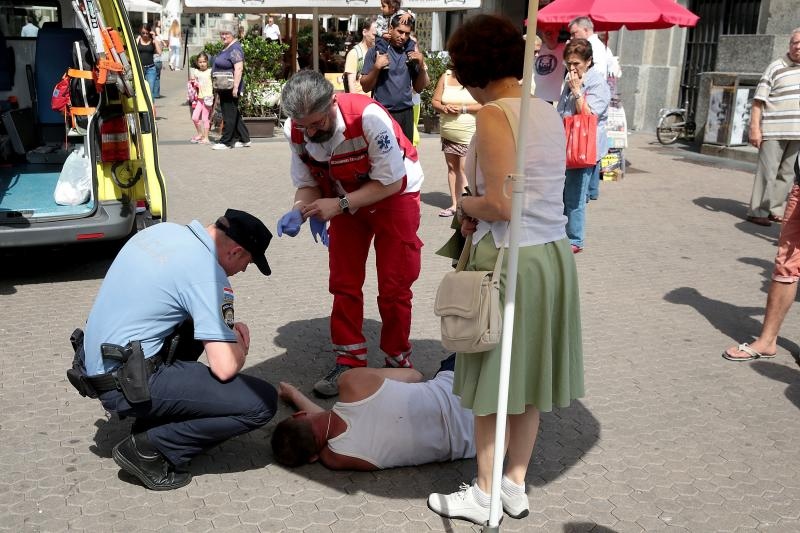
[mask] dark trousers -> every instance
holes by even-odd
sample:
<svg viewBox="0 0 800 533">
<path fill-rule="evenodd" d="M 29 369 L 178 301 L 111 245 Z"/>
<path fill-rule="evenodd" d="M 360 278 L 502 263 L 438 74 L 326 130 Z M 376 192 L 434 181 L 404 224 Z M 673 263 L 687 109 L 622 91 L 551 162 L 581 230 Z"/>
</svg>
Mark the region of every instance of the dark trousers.
<svg viewBox="0 0 800 533">
<path fill-rule="evenodd" d="M 400 126 L 404 134 L 409 141 L 413 141 L 414 137 L 413 133 L 415 124 L 414 125 L 413 107 L 412 107 L 397 111 L 390 111 L 390 113 L 395 120 Z"/>
<path fill-rule="evenodd" d="M 222 135 L 218 142 L 232 147 L 237 140 L 243 143 L 251 142 L 249 132 L 239 112 L 238 105 L 238 98 L 234 98 L 231 91 L 219 91 L 218 93 L 221 110 L 224 122 Z"/>
<path fill-rule="evenodd" d="M 136 417 L 133 433 L 147 432 L 148 439 L 174 466 L 182 465 L 204 450 L 232 437 L 258 428 L 266 424 L 276 414 L 277 392 L 272 385 L 256 377 L 240 374 L 226 382 L 219 381 L 203 363 L 179 360 L 170 365 L 161 365 L 149 379 L 151 401 L 131 406 L 119 390 L 101 394 L 100 399 L 105 408 L 122 416 Z"/>
</svg>

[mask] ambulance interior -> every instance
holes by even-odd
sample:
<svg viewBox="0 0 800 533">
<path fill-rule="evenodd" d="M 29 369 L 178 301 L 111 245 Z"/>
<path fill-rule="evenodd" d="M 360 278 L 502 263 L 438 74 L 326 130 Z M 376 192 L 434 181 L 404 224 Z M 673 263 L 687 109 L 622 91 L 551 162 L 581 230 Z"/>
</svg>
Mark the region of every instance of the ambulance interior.
<svg viewBox="0 0 800 533">
<path fill-rule="evenodd" d="M 37 223 L 103 216 L 119 221 L 126 217 L 123 211 L 147 211 L 153 218 L 161 218 L 163 205 L 163 183 L 158 171 L 152 102 L 140 68 L 132 31 L 120 0 L 31 0 L 27 2 L 0 0 L 0 226 L 27 225 L 32 227 Z M 116 227 L 108 237 L 119 238 L 122 231 L 132 232 L 135 227 Z M 54 104 L 68 97 L 72 105 L 61 110 L 54 109 Z M 36 244 L 49 244 L 52 238 L 36 240 Z"/>
</svg>

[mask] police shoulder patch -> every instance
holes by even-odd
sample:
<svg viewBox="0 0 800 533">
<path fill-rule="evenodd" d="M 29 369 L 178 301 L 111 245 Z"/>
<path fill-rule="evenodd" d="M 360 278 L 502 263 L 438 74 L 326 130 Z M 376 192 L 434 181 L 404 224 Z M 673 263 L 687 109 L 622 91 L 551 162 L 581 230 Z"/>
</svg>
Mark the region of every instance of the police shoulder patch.
<svg viewBox="0 0 800 533">
<path fill-rule="evenodd" d="M 229 328 L 233 328 L 234 322 L 235 321 L 234 314 L 234 307 L 232 302 L 224 302 L 221 307 L 221 311 L 222 317 L 224 321 Z"/>
</svg>

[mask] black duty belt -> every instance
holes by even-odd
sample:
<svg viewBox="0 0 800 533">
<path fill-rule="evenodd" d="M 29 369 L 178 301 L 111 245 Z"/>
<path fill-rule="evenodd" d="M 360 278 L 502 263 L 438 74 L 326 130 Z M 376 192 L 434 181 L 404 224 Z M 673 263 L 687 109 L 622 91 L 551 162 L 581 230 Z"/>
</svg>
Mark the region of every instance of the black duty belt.
<svg viewBox="0 0 800 533">
<path fill-rule="evenodd" d="M 98 393 L 102 393 L 114 390 L 121 390 L 116 374 L 116 370 L 108 373 L 92 376 L 84 376 L 88 382 Z M 164 362 L 161 355 L 157 354 L 149 358 L 145 359 L 145 366 L 147 370 L 148 376 L 153 374 Z"/>
</svg>

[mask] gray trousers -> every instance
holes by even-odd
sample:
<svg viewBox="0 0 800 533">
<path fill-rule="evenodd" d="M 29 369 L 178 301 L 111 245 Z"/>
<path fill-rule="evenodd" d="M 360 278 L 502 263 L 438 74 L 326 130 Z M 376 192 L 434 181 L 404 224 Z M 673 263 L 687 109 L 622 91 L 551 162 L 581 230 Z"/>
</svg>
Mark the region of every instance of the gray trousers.
<svg viewBox="0 0 800 533">
<path fill-rule="evenodd" d="M 749 209 L 747 215 L 757 217 L 766 217 L 771 214 L 777 216 L 782 216 L 785 208 L 788 194 L 794 181 L 794 164 L 800 152 L 800 140 L 764 140 L 760 146 L 757 168 L 754 180 Z"/>
</svg>

